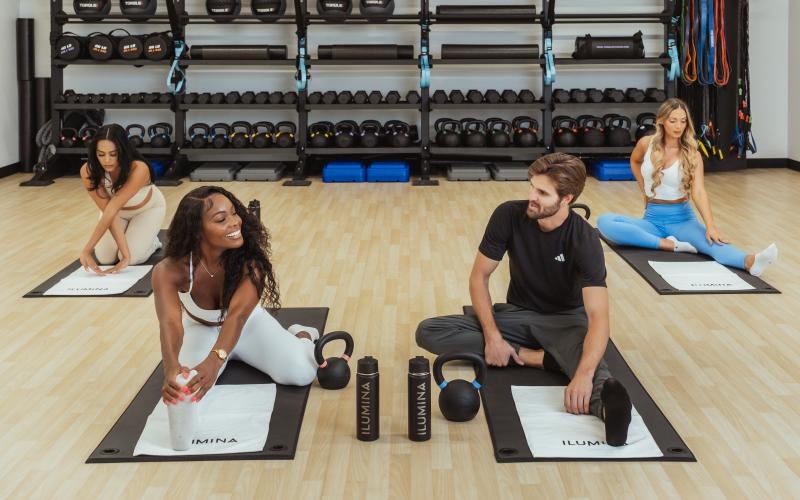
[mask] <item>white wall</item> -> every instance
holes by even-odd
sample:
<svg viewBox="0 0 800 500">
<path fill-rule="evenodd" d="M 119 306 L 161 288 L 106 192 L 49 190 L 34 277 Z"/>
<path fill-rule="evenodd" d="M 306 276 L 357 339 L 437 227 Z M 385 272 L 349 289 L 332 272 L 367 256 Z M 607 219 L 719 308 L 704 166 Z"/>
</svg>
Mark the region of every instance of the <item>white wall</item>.
<svg viewBox="0 0 800 500">
<path fill-rule="evenodd" d="M 750 0 L 750 55 L 753 116 L 753 129 L 758 145 L 758 158 L 786 158 L 789 154 L 789 117 L 798 116 L 797 97 L 789 97 L 795 105 L 786 106 L 790 88 L 798 89 L 797 65 L 789 64 L 789 12 L 791 3 L 793 26 L 798 26 L 798 0 Z M 377 67 L 339 68 L 318 66 L 313 68 L 309 90 L 399 90 L 403 93 L 417 87 L 418 71 L 413 67 Z M 81 92 L 120 92 L 163 91 L 165 70 L 157 67 L 107 69 L 102 67 L 74 66 L 65 71 L 65 87 Z M 432 89 L 532 88 L 538 96 L 541 92 L 541 78 L 537 68 L 498 66 L 482 72 L 477 67 L 440 65 L 433 69 Z M 292 69 L 267 72 L 239 67 L 195 68 L 189 72 L 189 91 L 267 90 L 293 90 Z M 364 43 L 413 43 L 418 51 L 419 27 L 412 25 L 343 26 L 311 25 L 309 43 L 313 57 L 319 44 L 346 43 L 355 38 Z M 441 43 L 541 43 L 541 30 L 534 25 L 527 34 L 520 25 L 478 26 L 454 26 L 434 25 L 432 32 L 432 51 L 437 57 Z M 233 36 L 237 43 L 289 43 L 289 53 L 294 53 L 294 25 L 190 25 L 188 35 L 194 43 L 229 43 Z M 649 72 L 635 67 L 598 71 L 591 68 L 576 69 L 561 66 L 556 87 L 637 87 L 660 86 L 662 73 L 656 68 Z M 640 29 L 645 33 L 647 54 L 655 54 L 661 50 L 661 25 L 558 25 L 555 31 L 554 47 L 558 55 L 568 55 L 573 48 L 575 36 L 590 32 L 597 34 L 622 34 Z M 49 75 L 49 4 L 43 1 L 20 0 L 20 15 L 35 17 L 37 21 L 37 76 Z M 194 112 L 189 115 L 188 121 L 221 121 L 235 119 L 292 119 L 295 113 L 276 114 L 266 117 L 239 113 L 234 117 L 218 112 Z M 662 0 L 617 0 L 599 10 L 646 12 L 661 10 Z M 126 123 L 137 121 L 146 123 L 171 119 L 168 113 L 109 111 L 108 120 Z M 375 111 L 353 112 L 354 116 L 329 111 L 313 113 L 311 120 L 353 118 L 359 120 L 372 117 Z M 560 12 L 579 12 L 593 8 L 594 0 L 558 0 Z M 416 14 L 419 5 L 418 0 L 396 0 L 396 13 Z M 189 12 L 204 13 L 204 0 L 188 0 Z M 793 61 L 800 60 L 798 35 L 792 32 Z M 390 118 L 413 120 L 418 114 L 396 110 Z M 98 25 L 69 25 L 68 29 L 87 34 Z M 148 24 L 147 28 L 127 25 L 132 32 L 150 32 L 154 28 Z M 478 0 L 459 0 L 459 4 L 486 4 Z M 504 4 L 530 3 L 523 0 L 503 0 Z M 64 0 L 66 10 L 71 10 L 71 1 Z M 315 0 L 309 0 L 310 10 L 314 11 Z M 800 158 L 800 152 L 794 149 L 793 157 Z M 788 84 L 791 70 L 794 84 Z M 465 110 L 458 116 L 467 116 L 470 110 Z M 794 124 L 794 138 L 800 131 Z M 250 0 L 243 0 L 245 10 Z M 438 1 L 432 0 L 432 10 Z M 454 2 L 441 0 L 442 4 Z"/>
<path fill-rule="evenodd" d="M 19 140 L 17 116 L 18 112 L 18 99 L 16 65 L 16 31 L 17 5 L 0 7 L 0 68 L 5 68 L 0 73 L 0 107 L 7 118 L 0 120 L 0 168 L 20 161 L 18 144 Z"/>
<path fill-rule="evenodd" d="M 789 132 L 788 139 L 788 157 L 796 161 L 800 161 L 800 91 L 800 46 L 800 34 L 796 28 L 800 25 L 800 2 L 795 1 L 790 4 L 789 26 L 794 26 L 795 29 L 790 30 L 789 51 L 789 89 L 793 90 L 789 92 L 788 121 L 788 128 Z"/>
<path fill-rule="evenodd" d="M 789 64 L 789 4 L 796 4 L 798 0 L 751 0 L 749 4 L 750 12 L 750 48 L 751 100 L 753 124 L 752 128 L 758 147 L 758 152 L 753 158 L 787 158 L 789 135 L 787 131 L 788 119 L 790 115 L 787 104 L 787 97 L 789 93 L 788 68 Z"/>
</svg>

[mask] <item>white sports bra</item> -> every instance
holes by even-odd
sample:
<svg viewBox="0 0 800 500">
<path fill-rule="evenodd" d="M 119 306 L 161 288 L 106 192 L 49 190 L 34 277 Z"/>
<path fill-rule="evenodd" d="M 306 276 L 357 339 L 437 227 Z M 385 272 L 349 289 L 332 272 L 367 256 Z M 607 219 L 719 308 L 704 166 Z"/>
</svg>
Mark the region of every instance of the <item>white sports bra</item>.
<svg viewBox="0 0 800 500">
<path fill-rule="evenodd" d="M 126 206 L 122 208 L 130 210 L 141 208 L 149 201 L 148 198 L 152 185 L 144 186 L 128 200 Z M 106 172 L 103 178 L 103 186 L 109 197 L 115 196 L 112 193 L 113 182 L 109 174 Z"/>
<path fill-rule="evenodd" d="M 193 257 L 190 252 L 189 269 L 189 288 L 187 292 L 178 292 L 179 299 L 188 314 L 196 318 L 215 325 L 219 325 L 221 310 L 218 309 L 212 310 L 202 309 L 196 304 L 191 295 L 193 284 L 193 275 L 194 271 L 193 264 Z"/>
<path fill-rule="evenodd" d="M 653 191 L 653 174 L 654 166 L 651 160 L 651 146 L 648 147 L 641 169 L 641 173 L 644 183 L 644 190 L 647 197 L 662 200 L 678 200 L 686 196 L 682 186 L 682 173 L 680 167 L 680 158 L 676 159 L 670 166 L 666 167 L 662 170 L 662 177 L 661 184 Z"/>
</svg>

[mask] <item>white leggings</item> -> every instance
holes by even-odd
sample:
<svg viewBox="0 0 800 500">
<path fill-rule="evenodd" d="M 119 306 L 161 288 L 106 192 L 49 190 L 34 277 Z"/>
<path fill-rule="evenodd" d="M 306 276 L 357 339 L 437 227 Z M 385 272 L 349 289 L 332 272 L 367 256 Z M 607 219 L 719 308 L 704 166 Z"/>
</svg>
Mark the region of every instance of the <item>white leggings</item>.
<svg viewBox="0 0 800 500">
<path fill-rule="evenodd" d="M 164 221 L 166 210 L 166 204 L 163 194 L 156 186 L 151 186 L 152 192 L 151 198 L 146 205 L 136 210 L 120 210 L 117 216 L 120 220 L 130 252 L 130 265 L 137 265 L 147 261 L 158 248 L 154 244 L 154 240 L 157 236 Z M 99 264 L 104 265 L 109 265 L 114 263 L 120 258 L 117 244 L 112 235 L 110 230 L 107 230 L 95 246 L 94 251 Z"/>
<path fill-rule="evenodd" d="M 309 339 L 296 337 L 282 326 L 266 309 L 257 305 L 246 322 L 236 345 L 229 355 L 229 359 L 240 360 L 258 369 L 268 375 L 278 384 L 302 386 L 311 384 L 316 376 L 318 366 L 314 357 L 314 343 Z M 184 337 L 179 356 L 180 365 L 193 368 L 206 358 L 217 340 L 220 328 L 201 324 L 197 322 L 184 313 L 183 318 Z M 224 371 L 226 364 L 221 367 L 218 376 Z"/>
</svg>

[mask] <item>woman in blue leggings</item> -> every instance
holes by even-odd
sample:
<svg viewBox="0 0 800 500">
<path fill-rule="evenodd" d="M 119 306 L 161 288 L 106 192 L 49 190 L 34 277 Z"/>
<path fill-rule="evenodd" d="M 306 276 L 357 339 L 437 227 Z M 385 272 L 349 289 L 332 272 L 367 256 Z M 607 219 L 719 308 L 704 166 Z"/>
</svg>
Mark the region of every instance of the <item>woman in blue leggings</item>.
<svg viewBox="0 0 800 500">
<path fill-rule="evenodd" d="M 773 243 L 757 254 L 747 254 L 724 239 L 715 225 L 707 193 L 704 186 L 704 171 L 687 105 L 680 99 L 672 98 L 662 104 L 657 113 L 655 134 L 640 139 L 631 155 L 631 168 L 643 194 L 646 207 L 644 217 L 638 218 L 611 213 L 598 217 L 598 228 L 605 238 L 617 244 L 672 251 L 708 254 L 721 264 L 746 270 L 752 275 L 759 276 L 778 256 L 777 246 Z M 690 197 L 705 223 L 705 227 L 698 221 L 689 202 Z"/>
</svg>

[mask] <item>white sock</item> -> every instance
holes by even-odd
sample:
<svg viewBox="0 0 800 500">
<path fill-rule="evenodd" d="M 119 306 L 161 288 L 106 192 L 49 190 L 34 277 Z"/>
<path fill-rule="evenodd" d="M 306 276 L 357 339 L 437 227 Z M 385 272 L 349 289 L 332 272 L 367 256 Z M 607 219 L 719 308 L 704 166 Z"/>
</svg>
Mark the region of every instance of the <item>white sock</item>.
<svg viewBox="0 0 800 500">
<path fill-rule="evenodd" d="M 674 252 L 679 252 L 698 253 L 697 249 L 690 243 L 677 240 L 674 236 L 668 236 L 665 238 L 671 241 L 675 244 Z"/>
<path fill-rule="evenodd" d="M 173 449 L 177 451 L 183 451 L 189 449 L 195 434 L 199 420 L 198 415 L 199 409 L 197 403 L 192 403 L 190 394 L 183 394 L 184 400 L 178 401 L 173 405 L 167 405 L 168 419 L 169 417 L 170 442 Z M 191 370 L 189 377 L 185 379 L 182 373 L 179 373 L 176 378 L 177 383 L 182 387 L 186 385 L 197 373 L 195 370 Z"/>
<path fill-rule="evenodd" d="M 316 342 L 320 336 L 319 332 L 316 328 L 297 324 L 293 324 L 286 329 L 295 336 L 300 332 L 304 332 L 308 333 L 311 337 L 311 342 Z"/>
<path fill-rule="evenodd" d="M 754 276 L 760 276 L 769 264 L 773 263 L 778 257 L 778 250 L 776 244 L 772 243 L 764 250 L 756 254 L 753 264 L 749 269 L 749 273 Z"/>
</svg>

